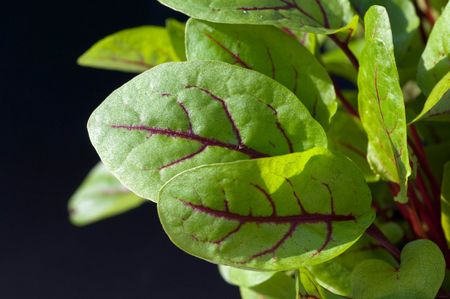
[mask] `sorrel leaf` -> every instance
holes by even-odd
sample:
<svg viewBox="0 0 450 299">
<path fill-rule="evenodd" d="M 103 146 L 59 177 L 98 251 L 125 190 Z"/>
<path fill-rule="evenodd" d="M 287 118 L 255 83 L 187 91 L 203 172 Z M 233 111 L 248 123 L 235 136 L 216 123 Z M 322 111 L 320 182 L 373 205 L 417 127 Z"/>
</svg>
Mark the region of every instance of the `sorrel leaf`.
<svg viewBox="0 0 450 299">
<path fill-rule="evenodd" d="M 362 124 L 368 136 L 369 143 L 368 148 L 368 160 L 373 170 L 385 180 L 398 184 L 400 191 L 395 200 L 402 202 L 407 202 L 406 189 L 408 177 L 411 173 L 408 155 L 405 109 L 402 91 L 400 87 L 393 51 L 393 46 L 388 16 L 385 9 L 380 6 L 374 6 L 368 10 L 365 17 L 366 35 L 366 42 L 362 52 L 360 61 L 361 65 L 358 77 L 358 86 L 359 90 L 358 103 Z"/>
<path fill-rule="evenodd" d="M 450 121 L 450 71 L 441 79 L 433 89 L 430 94 L 424 105 L 423 109 L 420 114 L 416 117 L 414 121 L 417 121 L 421 119 L 429 120 L 442 121 Z"/>
<path fill-rule="evenodd" d="M 370 192 L 358 167 L 348 159 L 320 148 L 315 148 L 305 152 L 270 158 L 202 166 L 179 174 L 162 187 L 159 197 L 158 209 L 161 222 L 167 234 L 177 246 L 189 253 L 212 262 L 251 269 L 276 271 L 296 269 L 301 266 L 320 263 L 339 255 L 353 244 L 361 235 L 372 221 L 374 214 L 370 206 L 371 202 Z"/>
<path fill-rule="evenodd" d="M 286 33 L 272 26 L 240 25 L 218 24 L 192 19 L 187 23 L 187 56 L 189 60 L 219 60 L 246 68 L 255 70 L 272 78 L 291 90 L 302 102 L 308 109 L 313 117 L 319 121 L 323 127 L 327 127 L 337 108 L 336 96 L 332 82 L 325 69 L 309 51 Z"/>
<path fill-rule="evenodd" d="M 327 142 L 324 131 L 298 99 L 286 88 L 262 74 L 221 62 L 208 62 L 197 61 L 164 64 L 139 75 L 109 96 L 91 116 L 88 126 L 91 141 L 105 164 L 128 188 L 143 198 L 154 200 L 161 185 L 179 172 L 199 165 L 279 155 L 305 150 L 317 146 L 326 146 Z"/>
<path fill-rule="evenodd" d="M 156 26 L 144 26 L 135 28 L 123 30 L 109 36 L 101 40 L 94 45 L 78 59 L 78 63 L 83 66 L 106 69 L 129 72 L 140 73 L 157 65 L 162 63 L 179 60 L 173 49 L 168 35 L 166 29 Z"/>
<path fill-rule="evenodd" d="M 394 45 L 395 55 L 398 60 L 403 58 L 403 57 L 407 52 L 414 38 L 414 36 L 418 34 L 418 29 L 420 22 L 420 20 L 416 14 L 414 6 L 412 2 L 408 0 L 350 0 L 362 17 L 372 5 L 379 5 L 385 7 L 388 14 L 392 30 L 393 41 Z"/>
<path fill-rule="evenodd" d="M 417 75 L 417 82 L 425 95 L 429 95 L 433 88 L 450 70 L 450 4 L 449 2 L 434 26 L 418 66 Z"/>
<path fill-rule="evenodd" d="M 274 25 L 278 27 L 284 27 L 301 29 L 305 31 L 324 34 L 331 34 L 338 31 L 352 20 L 353 15 L 350 4 L 347 0 L 268 0 L 262 1 L 244 0 L 158 0 L 163 4 L 194 18 L 219 23 L 247 24 L 264 25 Z"/>
<path fill-rule="evenodd" d="M 185 24 L 178 21 L 174 19 L 167 19 L 166 22 L 166 27 L 172 46 L 176 53 L 179 58 L 184 61 L 186 60 L 185 45 Z"/>
<path fill-rule="evenodd" d="M 297 295 L 296 299 L 306 299 L 304 298 L 311 299 L 334 299 L 343 298 L 331 293 L 326 290 L 319 285 L 316 280 L 314 276 L 305 268 L 301 268 L 296 275 L 296 289 Z"/>
<path fill-rule="evenodd" d="M 69 201 L 68 207 L 71 222 L 78 226 L 84 226 L 103 219 L 117 215 L 137 207 L 141 205 L 145 200 L 135 195 L 127 189 L 111 174 L 107 170 L 102 163 L 100 163 L 93 168 L 84 181 L 73 195 Z"/>
<path fill-rule="evenodd" d="M 401 263 L 399 268 L 395 267 L 379 260 L 367 260 L 357 265 L 354 270 L 351 276 L 353 293 L 353 298 L 375 299 L 382 298 L 414 299 L 435 298 L 443 281 L 445 273 L 445 260 L 438 246 L 431 241 L 427 240 L 417 240 L 407 244 L 402 251 L 401 256 Z"/>
<path fill-rule="evenodd" d="M 334 117 L 327 133 L 329 145 L 330 149 L 341 153 L 348 157 L 357 165 L 363 173 L 366 181 L 371 182 L 377 181 L 379 177 L 375 174 L 374 174 L 369 165 L 366 158 L 367 154 L 367 146 L 368 142 L 367 137 L 362 127 L 360 120 L 346 112 L 338 111 Z"/>
<path fill-rule="evenodd" d="M 347 297 L 351 297 L 352 293 L 351 284 L 351 273 L 358 264 L 368 259 L 377 259 L 382 260 L 393 266 L 397 266 L 397 262 L 384 248 L 379 245 L 374 243 L 371 238 L 367 236 L 363 236 L 349 249 L 337 257 L 327 262 L 312 266 L 308 268 L 319 284 L 326 289 L 336 294 Z M 397 236 L 399 227 L 392 223 L 381 228 L 386 235 L 394 235 L 390 240 L 394 243 L 399 242 Z"/>
<path fill-rule="evenodd" d="M 293 277 L 283 272 L 278 272 L 271 278 L 263 283 L 253 287 L 249 288 L 241 287 L 241 299 L 260 299 L 262 298 L 267 299 L 294 299 L 296 295 L 296 286 L 295 281 Z"/>
<path fill-rule="evenodd" d="M 444 231 L 446 237 L 447 243 L 450 247 L 450 162 L 447 162 L 444 167 L 444 172 L 442 181 L 441 194 L 441 219 L 442 227 Z"/>
<path fill-rule="evenodd" d="M 219 265 L 219 271 L 224 280 L 230 284 L 239 286 L 244 287 L 250 287 L 258 285 L 266 281 L 275 275 L 278 272 L 268 271 L 256 271 L 237 268 L 223 265 Z"/>
</svg>

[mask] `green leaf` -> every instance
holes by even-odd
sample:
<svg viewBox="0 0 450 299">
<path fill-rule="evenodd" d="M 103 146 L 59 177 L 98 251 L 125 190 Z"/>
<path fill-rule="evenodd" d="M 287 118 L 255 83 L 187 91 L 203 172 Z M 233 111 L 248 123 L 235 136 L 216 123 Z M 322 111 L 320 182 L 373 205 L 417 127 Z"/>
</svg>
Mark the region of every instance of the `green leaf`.
<svg viewBox="0 0 450 299">
<path fill-rule="evenodd" d="M 218 60 L 255 70 L 272 78 L 291 90 L 302 102 L 308 109 L 312 115 L 322 126 L 327 127 L 337 108 L 337 102 L 332 81 L 323 67 L 309 51 L 290 36 L 278 29 L 272 26 L 238 25 L 217 24 L 191 19 L 187 26 L 187 56 L 189 60 Z"/>
<path fill-rule="evenodd" d="M 281 27 L 283 28 L 279 28 L 282 30 L 291 37 L 297 42 L 304 46 L 306 48 L 314 55 L 319 52 L 320 45 L 317 38 L 316 34 L 302 31 L 301 30 L 285 27 Z"/>
<path fill-rule="evenodd" d="M 296 295 L 295 280 L 290 276 L 283 272 L 279 272 L 270 279 L 259 285 L 250 288 L 246 288 L 242 287 L 240 290 L 242 299 L 295 299 Z"/>
<path fill-rule="evenodd" d="M 368 136 L 369 143 L 368 148 L 368 160 L 374 172 L 380 175 L 382 179 L 398 184 L 400 191 L 395 199 L 400 202 L 407 202 L 406 190 L 408 177 L 411 173 L 408 155 L 406 122 L 405 109 L 402 90 L 401 90 L 393 52 L 393 46 L 388 16 L 384 7 L 374 6 L 368 10 L 365 17 L 366 33 L 366 42 L 362 52 L 360 61 L 361 65 L 358 77 L 358 86 L 359 90 L 358 103 L 362 124 Z"/>
<path fill-rule="evenodd" d="M 186 14 L 191 17 L 217 23 L 245 24 L 266 25 L 274 25 L 278 27 L 284 27 L 301 29 L 305 31 L 324 34 L 330 34 L 338 32 L 341 28 L 352 21 L 353 14 L 350 4 L 347 0 L 276 0 L 267 0 L 261 1 L 245 0 L 158 0 L 163 4 L 176 10 Z"/>
<path fill-rule="evenodd" d="M 385 298 L 408 299 L 434 299 L 444 279 L 445 271 L 445 261 L 443 255 L 438 247 L 432 241 L 426 240 L 416 240 L 406 245 L 402 251 L 401 256 L 401 266 L 398 268 L 379 260 L 367 260 L 359 264 L 354 270 L 351 276 L 353 293 L 354 298 L 374 299 Z"/>
<path fill-rule="evenodd" d="M 440 180 L 443 176 L 443 169 L 442 165 L 443 165 L 448 161 L 450 161 L 450 142 L 448 141 L 446 142 L 429 145 L 425 147 L 425 153 L 430 165 L 432 172 L 436 178 Z"/>
<path fill-rule="evenodd" d="M 407 52 L 412 43 L 414 38 L 418 33 L 418 29 L 420 22 L 420 20 L 416 14 L 413 3 L 409 0 L 351 0 L 352 3 L 360 14 L 363 15 L 367 12 L 370 6 L 377 5 L 385 7 L 388 14 L 390 23 L 392 28 L 393 41 L 394 45 L 395 55 L 399 62 Z"/>
<path fill-rule="evenodd" d="M 360 169 L 362 171 L 367 182 L 372 182 L 377 181 L 379 177 L 371 170 L 366 158 L 367 154 L 367 146 L 368 142 L 367 137 L 362 127 L 360 120 L 346 112 L 338 111 L 331 122 L 330 128 L 327 133 L 330 149 L 341 153 L 350 158 Z"/>
<path fill-rule="evenodd" d="M 243 287 L 250 287 L 258 285 L 268 280 L 278 272 L 266 271 L 256 271 L 237 268 L 223 265 L 219 265 L 219 271 L 224 280 L 230 284 Z"/>
<path fill-rule="evenodd" d="M 352 295 L 351 280 L 351 273 L 358 264 L 368 259 L 377 259 L 385 261 L 393 266 L 397 266 L 396 260 L 382 247 L 374 242 L 369 236 L 364 236 L 348 250 L 337 257 L 327 262 L 309 267 L 307 268 L 312 274 L 320 285 L 329 291 L 339 295 L 349 297 Z M 385 225 L 382 229 L 384 233 L 387 231 L 396 238 L 395 234 L 398 234 L 398 225 L 393 228 Z"/>
<path fill-rule="evenodd" d="M 371 202 L 370 192 L 359 169 L 348 159 L 342 156 L 335 155 L 324 149 L 316 148 L 305 152 L 270 158 L 202 166 L 179 174 L 163 186 L 159 195 L 158 211 L 163 228 L 176 245 L 190 254 L 207 260 L 211 262 L 251 269 L 278 271 L 296 269 L 302 266 L 324 262 L 340 254 L 352 245 L 361 235 L 373 220 L 374 214 L 370 206 Z"/>
<path fill-rule="evenodd" d="M 449 72 L 450 68 L 450 3 L 448 3 L 442 14 L 435 24 L 430 35 L 425 49 L 420 60 L 417 72 L 417 82 L 425 95 L 429 95 L 435 85 Z"/>
<path fill-rule="evenodd" d="M 164 28 L 155 26 L 143 26 L 135 28 L 123 30 L 109 36 L 99 41 L 86 52 L 78 59 L 78 63 L 83 66 L 106 69 L 128 72 L 140 73 L 159 64 L 171 61 L 178 61 L 179 59 L 173 50 L 169 36 Z"/>
<path fill-rule="evenodd" d="M 186 60 L 185 41 L 185 24 L 174 19 L 167 19 L 166 22 L 166 29 L 170 39 L 172 46 L 176 53 L 179 58 L 184 61 Z"/>
<path fill-rule="evenodd" d="M 450 71 L 441 79 L 433 89 L 430 94 L 424 105 L 422 112 L 415 118 L 413 122 L 423 119 L 429 120 L 442 121 L 450 121 Z"/>
<path fill-rule="evenodd" d="M 141 197 L 156 200 L 156 195 L 162 184 L 179 172 L 204 164 L 216 163 L 286 154 L 292 152 L 302 151 L 317 146 L 326 147 L 327 142 L 325 133 L 303 105 L 288 89 L 262 74 L 221 62 L 194 61 L 164 64 L 148 71 L 130 81 L 107 98 L 95 111 L 89 120 L 88 127 L 91 141 L 108 169 L 130 189 Z"/>
<path fill-rule="evenodd" d="M 339 296 L 328 291 L 320 286 L 317 282 L 314 276 L 305 268 L 301 268 L 297 273 L 296 285 L 297 291 L 297 299 L 335 299 L 344 298 Z"/>
<path fill-rule="evenodd" d="M 120 214 L 137 207 L 141 205 L 145 200 L 136 196 L 122 185 L 114 176 L 107 171 L 103 164 L 99 163 L 93 168 L 79 188 L 73 195 L 69 201 L 68 207 L 71 221 L 74 225 L 81 226 L 87 225 L 100 220 Z"/>
<path fill-rule="evenodd" d="M 441 221 L 444 232 L 447 240 L 447 245 L 448 243 L 450 247 L 450 162 L 447 162 L 444 167 L 444 173 L 442 181 L 441 196 Z"/>
</svg>

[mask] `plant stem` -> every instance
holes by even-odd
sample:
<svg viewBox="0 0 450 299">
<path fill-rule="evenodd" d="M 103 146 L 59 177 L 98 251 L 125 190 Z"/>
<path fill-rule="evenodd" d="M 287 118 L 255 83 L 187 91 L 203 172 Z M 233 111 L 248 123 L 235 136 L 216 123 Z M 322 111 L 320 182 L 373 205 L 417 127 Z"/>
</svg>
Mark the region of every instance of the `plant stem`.
<svg viewBox="0 0 450 299">
<path fill-rule="evenodd" d="M 348 43 L 343 42 L 340 40 L 339 39 L 336 34 L 329 35 L 329 36 L 335 43 L 344 53 L 348 58 L 357 71 L 358 69 L 359 71 L 359 63 L 356 57 L 353 53 L 348 46 Z"/>
<path fill-rule="evenodd" d="M 355 117 L 359 118 L 359 114 L 358 113 L 348 100 L 345 97 L 342 92 L 337 83 L 333 78 L 332 80 L 335 90 L 337 96 L 345 110 Z"/>
<path fill-rule="evenodd" d="M 379 228 L 374 224 L 372 224 L 366 231 L 366 233 L 374 239 L 383 247 L 389 252 L 391 253 L 394 258 L 398 261 L 400 261 L 400 251 L 396 246 L 392 244 Z"/>
</svg>

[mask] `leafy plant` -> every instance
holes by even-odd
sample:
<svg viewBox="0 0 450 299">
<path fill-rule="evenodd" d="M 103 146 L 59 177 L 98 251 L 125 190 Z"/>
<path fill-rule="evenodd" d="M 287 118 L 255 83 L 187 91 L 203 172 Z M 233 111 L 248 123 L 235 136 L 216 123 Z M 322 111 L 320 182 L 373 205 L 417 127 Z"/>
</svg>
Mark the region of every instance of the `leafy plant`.
<svg viewBox="0 0 450 299">
<path fill-rule="evenodd" d="M 155 202 L 164 230 L 176 245 L 190 254 L 219 265 L 220 273 L 228 283 L 238 286 L 244 299 L 259 298 L 287 299 L 302 298 L 450 298 L 450 161 L 450 54 L 449 35 L 450 5 L 446 1 L 374 0 L 213 0 L 159 0 L 164 4 L 191 17 L 186 25 L 169 19 L 165 27 L 147 26 L 121 31 L 100 41 L 79 58 L 80 65 L 132 72 L 143 72 L 111 94 L 93 113 L 88 123 L 89 136 L 102 161 L 91 173 L 69 202 L 70 218 L 75 225 L 85 225 L 134 208 L 145 202 Z"/>
</svg>

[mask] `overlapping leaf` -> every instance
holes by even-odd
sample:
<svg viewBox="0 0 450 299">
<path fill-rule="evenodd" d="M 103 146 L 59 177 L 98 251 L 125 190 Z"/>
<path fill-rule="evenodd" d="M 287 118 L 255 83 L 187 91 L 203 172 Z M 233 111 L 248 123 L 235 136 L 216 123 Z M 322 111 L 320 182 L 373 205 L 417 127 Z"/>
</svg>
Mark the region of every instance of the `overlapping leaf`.
<svg viewBox="0 0 450 299">
<path fill-rule="evenodd" d="M 416 117 L 414 121 L 417 121 L 421 119 L 441 121 L 450 121 L 450 72 L 448 72 L 437 84 L 433 89 L 430 94 L 424 105 L 423 109 L 420 114 Z"/>
<path fill-rule="evenodd" d="M 248 288 L 248 287 L 252 287 L 260 284 L 268 280 L 278 272 L 268 271 L 256 271 L 237 268 L 223 265 L 219 265 L 219 271 L 224 280 L 230 284 Z"/>
<path fill-rule="evenodd" d="M 174 19 L 167 19 L 166 22 L 166 27 L 172 46 L 178 57 L 182 60 L 186 60 L 185 45 L 185 24 L 178 21 Z"/>
<path fill-rule="evenodd" d="M 145 201 L 126 189 L 100 162 L 90 173 L 79 188 L 70 199 L 68 207 L 70 215 L 70 219 L 73 224 L 81 226 L 85 225 L 122 213 L 139 206 Z"/>
<path fill-rule="evenodd" d="M 282 31 L 272 26 L 237 25 L 217 24 L 191 19 L 187 26 L 187 55 L 189 60 L 218 60 L 241 66 L 242 67 L 255 70 L 268 76 L 279 82 L 294 92 L 297 96 L 308 109 L 314 118 L 318 120 L 323 126 L 327 127 L 337 108 L 337 103 L 333 85 L 325 69 L 308 50 Z"/>
<path fill-rule="evenodd" d="M 212 262 L 252 269 L 281 271 L 282 270 L 297 269 L 301 266 L 315 264 L 328 260 L 340 254 L 352 245 L 361 235 L 373 220 L 370 191 L 356 165 L 345 157 L 332 154 L 324 149 L 316 148 L 305 152 L 263 159 L 202 166 L 182 173 L 170 180 L 161 190 L 159 196 L 158 209 L 161 222 L 166 232 L 174 243 L 186 252 Z"/>
<path fill-rule="evenodd" d="M 258 285 L 249 288 L 241 287 L 240 291 L 242 299 L 262 299 L 260 298 L 269 299 L 295 299 L 296 296 L 295 281 L 293 277 L 283 272 L 279 272 L 272 277 L 268 280 Z"/>
<path fill-rule="evenodd" d="M 337 32 L 351 22 L 353 15 L 350 4 L 347 0 L 267 0 L 261 1 L 245 0 L 160 0 L 158 1 L 176 10 L 184 13 L 194 18 L 220 23 L 246 24 L 265 25 L 274 25 L 278 27 L 284 27 L 302 29 L 309 32 L 328 34 Z"/>
<path fill-rule="evenodd" d="M 444 230 L 447 241 L 450 247 L 450 162 L 447 162 L 444 167 L 444 172 L 442 181 L 441 196 L 441 210 L 442 208 L 441 216 L 442 220 L 441 221 L 443 230 Z"/>
<path fill-rule="evenodd" d="M 199 165 L 279 155 L 305 150 L 317 146 L 326 146 L 327 142 L 324 131 L 298 99 L 286 88 L 262 74 L 221 62 L 208 62 L 196 61 L 165 64 L 157 67 L 135 78 L 116 91 L 94 112 L 89 121 L 88 128 L 91 140 L 106 166 L 132 191 L 145 198 L 156 200 L 156 195 L 162 184 L 179 172 Z"/>
<path fill-rule="evenodd" d="M 368 159 L 372 169 L 384 179 L 399 184 L 400 192 L 395 199 L 401 202 L 407 202 L 406 190 L 407 181 L 411 172 L 408 155 L 405 109 L 402 90 L 401 90 L 393 52 L 393 46 L 388 16 L 385 9 L 379 6 L 373 6 L 367 13 L 365 18 L 366 32 L 366 42 L 360 60 L 361 66 L 358 78 L 358 86 L 359 90 L 358 103 L 362 124 L 368 136 L 369 143 L 368 148 Z"/>
<path fill-rule="evenodd" d="M 162 63 L 179 60 L 172 47 L 170 38 L 165 28 L 154 26 L 143 26 L 135 28 L 120 31 L 99 41 L 78 59 L 78 63 L 83 66 L 108 69 L 129 72 L 133 72 L 140 73 L 157 65 Z"/>
<path fill-rule="evenodd" d="M 417 82 L 425 95 L 429 95 L 434 87 L 450 70 L 450 3 L 448 3 L 445 9 L 433 28 L 428 40 L 427 44 L 420 61 L 417 72 Z"/>
</svg>

